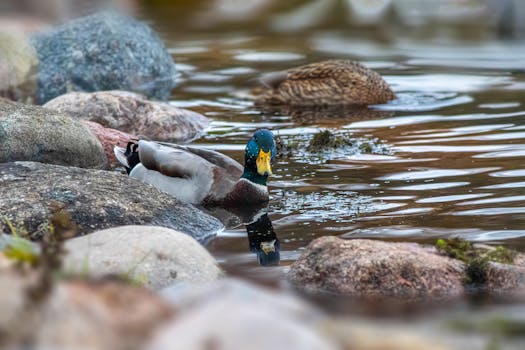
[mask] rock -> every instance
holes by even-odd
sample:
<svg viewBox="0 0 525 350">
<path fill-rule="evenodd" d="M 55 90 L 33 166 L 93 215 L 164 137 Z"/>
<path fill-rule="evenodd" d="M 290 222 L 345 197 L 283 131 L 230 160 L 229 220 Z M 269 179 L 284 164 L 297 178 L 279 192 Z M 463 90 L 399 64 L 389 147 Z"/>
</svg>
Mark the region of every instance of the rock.
<svg viewBox="0 0 525 350">
<path fill-rule="evenodd" d="M 163 294 L 175 302 L 178 318 L 159 330 L 147 348 L 148 350 L 179 349 L 249 349 L 253 350 L 264 349 L 284 350 L 335 349 L 337 348 L 331 341 L 322 337 L 316 327 L 321 317 L 313 308 L 297 299 L 242 282 L 231 280 L 221 280 L 199 288 L 188 288 L 177 291 L 177 287 L 167 289 Z"/>
<path fill-rule="evenodd" d="M 47 30 L 51 27 L 51 23 L 46 19 L 41 16 L 17 13 L 6 13 L 4 12 L 0 14 L 0 32 L 5 33 L 19 37 L 26 37 L 39 31 Z"/>
<path fill-rule="evenodd" d="M 140 282 L 154 289 L 160 289 L 180 282 L 201 283 L 215 280 L 222 274 L 215 260 L 197 241 L 185 234 L 167 228 L 151 226 L 122 226 L 95 232 L 90 235 L 71 239 L 66 242 L 65 247 L 68 252 L 64 259 L 64 269 L 73 272 L 85 272 L 94 277 L 102 277 L 106 275 L 119 275 Z"/>
<path fill-rule="evenodd" d="M 13 100 L 18 100 L 31 101 L 34 97 L 36 90 L 36 78 L 38 63 L 36 52 L 24 39 L 0 32 L 0 97 L 6 97 Z"/>
<path fill-rule="evenodd" d="M 33 161 L 56 164 L 95 168 L 103 168 L 107 166 L 107 160 L 101 144 L 92 132 L 84 125 L 68 116 L 36 106 L 32 106 L 16 103 L 0 98 L 0 162 L 25 161 Z"/>
<path fill-rule="evenodd" d="M 187 141 L 198 137 L 210 123 L 207 118 L 198 113 L 172 106 L 167 103 L 149 101 L 143 95 L 122 91 L 103 91 L 92 93 L 72 92 L 58 97 L 48 102 L 44 106 L 70 115 L 75 118 L 93 121 L 106 127 L 119 130 L 136 135 L 143 135 L 153 140 Z"/>
<path fill-rule="evenodd" d="M 493 262 L 489 262 L 487 270 L 486 283 L 484 287 L 487 292 L 493 295 L 500 296 L 513 296 L 521 299 L 525 299 L 525 267 L 521 266 L 512 265 Z"/>
<path fill-rule="evenodd" d="M 136 136 L 117 130 L 109 128 L 106 128 L 99 124 L 98 123 L 85 120 L 82 120 L 82 123 L 88 127 L 97 137 L 103 148 L 110 167 L 114 168 L 122 165 L 116 158 L 113 150 L 114 146 L 124 147 L 125 148 L 128 142 L 134 139 L 136 140 L 138 138 Z"/>
<path fill-rule="evenodd" d="M 35 349 L 81 349 L 85 350 L 106 349 L 142 349 L 144 344 L 149 338 L 154 329 L 161 325 L 173 316 L 173 309 L 163 300 L 146 289 L 127 285 L 120 281 L 80 282 L 82 281 L 60 282 L 54 285 L 50 292 L 40 298 L 31 298 L 27 292 L 29 287 L 35 288 L 37 279 L 34 272 L 23 275 L 14 271 L 3 271 L 0 276 L 0 332 L 3 336 L 0 340 L 3 349 L 25 349 L 28 342 Z"/>
<path fill-rule="evenodd" d="M 412 243 L 397 243 L 358 239 L 352 240 L 345 240 L 334 237 L 322 237 L 311 242 L 298 260 L 292 265 L 287 277 L 297 288 L 310 292 L 333 293 L 373 300 L 389 299 L 414 301 L 432 299 L 450 299 L 460 296 L 464 293 L 463 280 L 464 266 L 462 262 L 436 254 L 435 248 L 428 248 Z"/>
<path fill-rule="evenodd" d="M 174 85 L 177 74 L 173 60 L 156 34 L 146 25 L 121 14 L 110 12 L 101 12 L 66 23 L 50 31 L 34 35 L 30 41 L 37 51 L 40 64 L 37 97 L 38 103 L 45 103 L 51 99 L 70 91 L 96 91 L 120 89 L 140 92 L 157 99 L 167 99 Z"/>
<path fill-rule="evenodd" d="M 168 227 L 188 234 L 202 242 L 216 234 L 222 227 L 219 221 L 188 204 L 183 203 L 151 186 L 118 173 L 100 170 L 85 169 L 29 162 L 0 163 L 0 186 L 2 193 L 0 200 L 0 212 L 3 216 L 0 220 L 0 232 L 8 232 L 3 217 L 7 218 L 14 224 L 27 230 L 33 239 L 37 239 L 47 232 L 47 221 L 54 209 L 58 207 L 70 214 L 72 221 L 79 225 L 77 236 L 111 227 L 134 224 L 139 225 L 154 225 Z"/>
</svg>

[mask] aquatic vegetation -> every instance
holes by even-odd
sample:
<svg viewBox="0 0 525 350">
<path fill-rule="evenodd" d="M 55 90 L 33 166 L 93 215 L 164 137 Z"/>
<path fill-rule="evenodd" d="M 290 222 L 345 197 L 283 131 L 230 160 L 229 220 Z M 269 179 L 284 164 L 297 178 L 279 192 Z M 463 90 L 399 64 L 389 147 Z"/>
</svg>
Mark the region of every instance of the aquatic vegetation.
<svg viewBox="0 0 525 350">
<path fill-rule="evenodd" d="M 468 241 L 458 238 L 453 238 L 449 239 L 439 239 L 436 243 L 436 247 L 440 253 L 463 262 L 466 264 L 465 277 L 465 283 L 469 285 L 481 285 L 485 283 L 487 278 L 487 272 L 490 262 L 496 262 L 506 264 L 512 264 L 517 252 L 502 246 L 498 246 L 493 248 L 487 247 L 479 247 Z"/>
<path fill-rule="evenodd" d="M 390 146 L 384 142 L 376 138 L 370 139 L 371 138 L 354 137 L 348 133 L 336 133 L 326 129 L 318 132 L 310 137 L 306 137 L 299 135 L 287 138 L 277 135 L 275 139 L 277 150 L 277 157 L 292 157 L 310 162 L 323 161 L 327 159 L 333 159 L 358 154 L 368 154 L 391 155 L 393 152 Z"/>
</svg>

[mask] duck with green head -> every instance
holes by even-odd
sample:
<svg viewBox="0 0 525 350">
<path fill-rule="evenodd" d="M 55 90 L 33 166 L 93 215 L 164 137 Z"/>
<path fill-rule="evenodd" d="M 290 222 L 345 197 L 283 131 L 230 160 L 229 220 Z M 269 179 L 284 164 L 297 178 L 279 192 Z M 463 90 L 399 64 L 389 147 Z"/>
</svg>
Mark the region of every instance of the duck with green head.
<svg viewBox="0 0 525 350">
<path fill-rule="evenodd" d="M 115 154 L 119 160 L 127 169 L 130 176 L 147 183 L 181 200 L 189 203 L 216 206 L 236 206 L 255 205 L 269 201 L 267 185 L 268 176 L 272 174 L 271 166 L 276 154 L 276 145 L 272 132 L 266 129 L 260 129 L 255 132 L 246 145 L 245 154 L 245 165 L 244 169 L 238 162 L 218 152 L 194 147 L 177 145 L 168 145 L 144 140 L 128 144 L 126 149 L 114 147 Z"/>
</svg>

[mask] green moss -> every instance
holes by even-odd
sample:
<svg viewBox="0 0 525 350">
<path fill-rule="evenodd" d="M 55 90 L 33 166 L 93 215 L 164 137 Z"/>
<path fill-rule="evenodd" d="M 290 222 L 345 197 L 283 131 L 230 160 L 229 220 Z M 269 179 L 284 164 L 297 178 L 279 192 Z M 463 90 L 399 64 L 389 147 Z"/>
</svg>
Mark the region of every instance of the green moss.
<svg viewBox="0 0 525 350">
<path fill-rule="evenodd" d="M 465 283 L 468 284 L 481 285 L 486 282 L 489 262 L 495 262 L 507 264 L 512 264 L 517 253 L 514 251 L 501 246 L 496 247 L 491 249 L 475 247 L 471 242 L 458 238 L 452 238 L 450 239 L 439 239 L 436 243 L 436 247 L 442 254 L 461 261 L 466 264 Z"/>
</svg>

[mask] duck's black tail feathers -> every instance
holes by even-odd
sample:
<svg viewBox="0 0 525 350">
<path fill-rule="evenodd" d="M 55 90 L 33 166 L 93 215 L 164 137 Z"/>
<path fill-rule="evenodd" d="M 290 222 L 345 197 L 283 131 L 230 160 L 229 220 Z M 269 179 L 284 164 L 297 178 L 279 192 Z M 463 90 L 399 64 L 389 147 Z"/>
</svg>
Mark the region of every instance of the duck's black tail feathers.
<svg viewBox="0 0 525 350">
<path fill-rule="evenodd" d="M 139 145 L 137 141 L 129 141 L 125 149 L 121 147 L 115 146 L 114 149 L 114 153 L 118 161 L 125 167 L 128 175 L 131 171 L 140 161 L 138 150 Z"/>
</svg>

